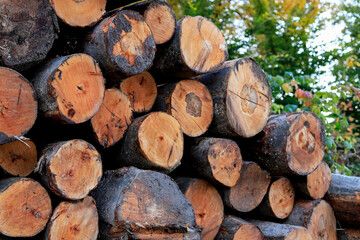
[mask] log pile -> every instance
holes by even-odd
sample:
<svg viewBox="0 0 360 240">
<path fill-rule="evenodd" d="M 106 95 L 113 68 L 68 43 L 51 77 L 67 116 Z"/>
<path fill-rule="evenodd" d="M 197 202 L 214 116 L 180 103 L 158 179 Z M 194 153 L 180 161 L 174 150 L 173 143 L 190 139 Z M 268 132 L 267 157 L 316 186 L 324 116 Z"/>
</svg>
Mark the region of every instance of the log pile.
<svg viewBox="0 0 360 240">
<path fill-rule="evenodd" d="M 360 211 L 360 178 L 332 174 L 327 164 L 323 161 L 325 140 L 324 124 L 313 112 L 300 112 L 270 116 L 272 97 L 269 81 L 259 65 L 251 57 L 229 60 L 225 38 L 221 32 L 210 20 L 200 16 L 193 17 L 187 16 L 177 21 L 170 5 L 164 0 L 135 1 L 95 0 L 78 1 L 68 0 L 0 0 L 0 239 L 184 239 L 188 240 L 205 239 L 285 239 L 289 240 L 342 239 L 359 239 Z"/>
</svg>

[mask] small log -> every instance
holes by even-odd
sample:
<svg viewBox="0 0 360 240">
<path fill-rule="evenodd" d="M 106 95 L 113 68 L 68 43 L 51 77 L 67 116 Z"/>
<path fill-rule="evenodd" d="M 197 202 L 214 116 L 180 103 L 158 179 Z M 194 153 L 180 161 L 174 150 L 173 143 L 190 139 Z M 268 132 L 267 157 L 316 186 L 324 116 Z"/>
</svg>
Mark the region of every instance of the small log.
<svg viewBox="0 0 360 240">
<path fill-rule="evenodd" d="M 333 240 L 337 239 L 336 236 L 336 221 L 333 210 L 327 202 L 323 200 L 297 200 L 294 207 L 292 212 L 285 222 L 287 224 L 305 227 L 310 233 L 314 239 L 322 239 Z"/>
<path fill-rule="evenodd" d="M 28 178 L 8 178 L 0 180 L 0 233 L 9 237 L 31 237 L 36 235 L 42 231 L 45 228 L 50 216 L 52 210 L 50 197 L 45 189 L 36 181 Z"/>
<path fill-rule="evenodd" d="M 180 125 L 177 120 L 170 115 L 162 112 L 153 112 L 135 119 L 128 129 L 128 131 L 121 146 L 117 159 L 118 165 L 129 166 L 133 166 L 145 169 L 157 170 L 168 174 L 180 165 L 180 161 L 183 155 L 184 140 Z"/>
<path fill-rule="evenodd" d="M 35 65 L 45 59 L 55 40 L 59 28 L 56 16 L 51 7 L 49 1 L 39 0 L 0 0 L 0 64 L 9 67 L 18 71 L 24 71 Z"/>
<path fill-rule="evenodd" d="M 235 186 L 228 188 L 223 188 L 223 200 L 225 205 L 230 208 L 236 210 L 240 212 L 249 212 L 256 208 L 260 204 L 264 197 L 267 192 L 271 179 L 269 173 L 261 169 L 258 164 L 252 162 L 248 162 L 244 161 L 241 169 L 240 176 Z"/>
<path fill-rule="evenodd" d="M 86 197 L 90 191 L 96 188 L 102 176 L 102 167 L 101 156 L 92 145 L 82 140 L 74 139 L 76 140 L 65 141 L 52 144 L 45 148 L 39 160 L 38 165 L 35 171 L 40 174 L 45 185 L 55 194 L 63 198 L 71 200 L 77 200 Z"/>
<path fill-rule="evenodd" d="M 315 170 L 322 160 L 324 155 L 325 137 L 325 131 L 323 123 L 314 113 L 304 111 L 294 113 L 271 116 L 265 128 L 255 137 L 250 141 L 248 141 L 244 147 L 240 146 L 241 147 L 244 159 L 257 162 L 261 167 L 270 172 L 272 176 L 295 175 L 307 175 L 311 173 Z"/>
<path fill-rule="evenodd" d="M 35 143 L 29 139 L 21 138 L 20 140 L 16 140 L 5 144 L 0 146 L 0 167 L 4 170 L 5 174 L 9 174 L 14 176 L 25 177 L 32 173 L 36 166 L 37 162 L 37 151 Z"/>
<path fill-rule="evenodd" d="M 132 76 L 121 81 L 120 86 L 120 90 L 126 94 L 130 101 L 134 112 L 139 113 L 144 113 L 150 111 L 154 104 L 157 96 L 157 88 L 155 80 L 149 72 L 146 71 L 142 73 Z"/>
<path fill-rule="evenodd" d="M 304 176 L 293 176 L 293 183 L 297 193 L 298 192 L 301 193 L 304 197 L 314 199 L 322 199 L 328 190 L 330 186 L 331 180 L 331 170 L 326 162 L 322 161 L 316 169 L 311 174 Z"/>
<path fill-rule="evenodd" d="M 129 167 L 116 170 L 106 171 L 102 180 L 99 185 L 91 194 L 95 198 L 100 220 L 106 223 L 109 229 L 103 229 L 100 225 L 100 231 L 104 233 L 108 233 L 108 239 L 129 239 L 127 238 L 116 238 L 116 236 L 126 236 L 132 239 L 131 236 L 136 235 L 148 236 L 155 235 L 160 235 L 159 239 L 173 239 L 172 236 L 179 236 L 179 234 L 191 234 L 200 231 L 196 223 L 194 212 L 190 202 L 181 192 L 175 182 L 168 176 L 158 172 L 152 171 L 141 170 L 134 167 Z M 152 239 L 146 237 L 134 239 Z"/>
<path fill-rule="evenodd" d="M 109 147 L 113 145 L 123 138 L 125 132 L 132 121 L 132 110 L 130 101 L 124 93 L 117 89 L 112 88 L 105 91 L 105 95 L 104 100 L 99 110 L 95 116 L 91 120 L 91 124 L 94 131 L 97 139 L 100 144 L 105 148 Z"/>
<path fill-rule="evenodd" d="M 294 205 L 295 199 L 295 191 L 289 179 L 282 177 L 274 178 L 271 183 L 268 192 L 259 206 L 258 211 L 256 211 L 262 215 L 274 218 L 283 219 L 288 217 L 292 211 Z"/>
<path fill-rule="evenodd" d="M 210 125 L 213 117 L 213 102 L 210 94 L 206 86 L 199 82 L 194 80 L 183 80 L 176 83 L 170 84 L 159 88 L 158 96 L 154 108 L 158 110 L 166 112 L 174 117 L 179 121 L 182 130 L 185 135 L 192 137 L 196 137 L 205 133 Z"/>
<path fill-rule="evenodd" d="M 229 215 L 225 217 L 224 221 L 223 221 L 218 234 L 215 239 L 218 240 L 264 240 L 263 235 L 261 231 L 260 231 L 258 227 L 240 218 L 233 216 Z"/>
<path fill-rule="evenodd" d="M 259 228 L 263 234 L 264 236 L 264 240 L 303 240 L 328 239 L 326 238 L 313 238 L 310 233 L 306 228 L 300 226 L 296 226 L 285 224 L 255 220 L 247 220 L 252 224 L 253 224 Z"/>
<path fill-rule="evenodd" d="M 339 229 L 338 228 L 337 233 L 338 240 L 359 240 L 360 238 L 360 230 L 358 229 Z"/>
<path fill-rule="evenodd" d="M 135 11 L 129 10 L 124 10 L 118 12 L 114 15 L 104 19 L 95 27 L 91 35 L 87 40 L 84 47 L 86 53 L 95 58 L 107 75 L 112 75 L 129 76 L 141 73 L 148 69 L 151 65 L 155 56 L 156 47 L 153 36 L 150 29 L 141 15 Z"/>
<path fill-rule="evenodd" d="M 15 140 L 15 137 L 19 137 L 26 134 L 32 127 L 36 121 L 37 115 L 38 105 L 35 92 L 29 81 L 24 78 L 21 74 L 11 69 L 0 67 L 0 144 Z"/>
<path fill-rule="evenodd" d="M 202 137 L 194 139 L 188 152 L 191 156 L 187 159 L 183 159 L 187 168 L 194 170 L 197 174 L 218 185 L 223 185 L 229 187 L 233 187 L 239 179 L 242 165 L 242 157 L 238 145 L 233 141 L 229 139 L 215 138 Z"/>
<path fill-rule="evenodd" d="M 55 209 L 47 226 L 45 233 L 45 240 L 63 240 L 67 239 L 76 240 L 96 240 L 98 235 L 99 228 L 99 224 L 98 215 L 95 202 L 92 197 L 87 196 L 82 200 L 74 202 L 61 202 Z"/>
<path fill-rule="evenodd" d="M 325 194 L 325 198 L 334 210 L 337 219 L 342 225 L 346 225 L 360 226 L 360 177 L 348 176 L 337 174 L 332 174 L 332 181 L 329 189 L 326 195 Z"/>
<path fill-rule="evenodd" d="M 243 58 L 226 62 L 218 71 L 204 75 L 199 79 L 208 87 L 214 102 L 214 118 L 210 130 L 214 134 L 227 137 L 234 136 L 238 136 L 246 138 L 254 136 L 262 130 L 266 124 L 271 108 L 272 96 L 269 82 L 265 74 L 256 62 L 250 58 Z"/>
<path fill-rule="evenodd" d="M 221 66 L 228 56 L 227 46 L 223 35 L 217 27 L 209 20 L 200 16 L 192 17 L 190 16 L 186 16 L 177 22 L 175 34 L 170 41 L 162 45 L 158 45 L 156 56 L 153 66 L 150 71 L 157 80 L 160 79 L 165 80 L 165 82 L 169 81 L 171 76 L 181 79 L 184 79 L 212 71 Z"/>
<path fill-rule="evenodd" d="M 215 239 L 224 218 L 224 206 L 221 197 L 216 188 L 204 180 L 200 179 L 180 177 L 176 179 L 177 185 L 178 183 L 180 189 L 191 203 L 194 210 L 197 225 L 203 228 L 202 235 L 202 240 L 211 240 Z"/>
<path fill-rule="evenodd" d="M 65 123 L 81 123 L 87 121 L 95 115 L 101 106 L 104 97 L 105 87 L 105 81 L 98 65 L 94 59 L 85 54 L 75 54 L 57 58 L 50 61 L 37 73 L 33 80 L 33 82 L 39 101 L 39 108 L 44 116 Z"/>
<path fill-rule="evenodd" d="M 76 27 L 84 27 L 93 25 L 100 20 L 105 12 L 106 0 L 85 0 L 87 1 L 79 0 L 49 0 L 50 3 L 56 14 L 62 21 L 71 26 Z"/>
</svg>

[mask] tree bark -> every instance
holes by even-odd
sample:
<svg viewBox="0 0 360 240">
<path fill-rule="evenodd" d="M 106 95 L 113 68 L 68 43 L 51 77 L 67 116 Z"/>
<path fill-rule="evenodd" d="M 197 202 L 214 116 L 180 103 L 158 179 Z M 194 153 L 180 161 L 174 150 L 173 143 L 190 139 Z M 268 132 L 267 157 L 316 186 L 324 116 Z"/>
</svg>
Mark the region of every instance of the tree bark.
<svg viewBox="0 0 360 240">
<path fill-rule="evenodd" d="M 224 221 L 223 221 L 218 234 L 215 239 L 218 240 L 264 240 L 263 235 L 261 231 L 260 231 L 258 227 L 240 218 L 233 216 L 229 215 L 225 217 Z"/>
</svg>

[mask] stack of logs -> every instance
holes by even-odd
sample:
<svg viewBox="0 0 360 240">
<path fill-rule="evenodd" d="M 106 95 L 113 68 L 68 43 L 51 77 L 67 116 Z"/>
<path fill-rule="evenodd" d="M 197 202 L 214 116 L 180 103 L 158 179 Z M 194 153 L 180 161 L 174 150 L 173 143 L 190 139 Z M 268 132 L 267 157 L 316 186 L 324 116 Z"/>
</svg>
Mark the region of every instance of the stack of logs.
<svg viewBox="0 0 360 240">
<path fill-rule="evenodd" d="M 250 239 L 328 239 L 360 239 L 360 188 L 360 178 L 332 174 L 327 164 L 323 161 L 325 140 L 324 126 L 321 120 L 310 111 L 270 116 L 272 98 L 269 82 L 265 74 L 252 58 L 228 60 L 227 46 L 223 35 L 210 20 L 200 16 L 194 17 L 187 16 L 177 21 L 170 5 L 164 0 L 139 1 L 91 0 L 0 0 L 0 73 L 0 165 L 2 169 L 0 184 L 0 238 L 53 239 Z"/>
</svg>

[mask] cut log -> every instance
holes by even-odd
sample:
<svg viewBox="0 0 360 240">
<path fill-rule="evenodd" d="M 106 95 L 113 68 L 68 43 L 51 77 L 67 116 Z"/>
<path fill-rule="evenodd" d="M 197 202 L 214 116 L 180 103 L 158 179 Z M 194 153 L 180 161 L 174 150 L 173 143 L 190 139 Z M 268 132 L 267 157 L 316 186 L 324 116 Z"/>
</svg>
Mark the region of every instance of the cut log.
<svg viewBox="0 0 360 240">
<path fill-rule="evenodd" d="M 244 58 L 226 62 L 218 71 L 204 75 L 200 79 L 208 88 L 212 96 L 214 103 L 214 118 L 210 130 L 214 134 L 222 136 L 238 136 L 247 138 L 255 135 L 263 129 L 267 122 L 271 107 L 272 98 L 270 86 L 269 82 L 265 74 L 255 61 L 250 58 Z"/>
<path fill-rule="evenodd" d="M 70 123 L 81 123 L 87 121 L 95 115 L 101 106 L 104 97 L 105 87 L 105 81 L 98 65 L 94 59 L 85 54 L 75 54 L 53 59 L 41 68 L 33 80 L 34 85 L 39 101 L 39 106 L 40 110 L 45 116 L 61 122 Z"/>
<path fill-rule="evenodd" d="M 178 21 L 177 24 L 175 34 L 167 44 L 159 45 L 151 72 L 156 80 L 161 79 L 167 82 L 172 78 L 169 77 L 173 76 L 177 78 L 184 79 L 209 72 L 214 70 L 220 66 L 227 59 L 228 55 L 227 47 L 224 36 L 216 26 L 209 20 L 200 16 L 193 17 L 187 16 Z"/>
<path fill-rule="evenodd" d="M 100 219 L 107 224 L 110 229 L 102 229 L 99 231 L 111 234 L 107 239 L 129 239 L 127 238 L 115 238 L 120 235 L 128 236 L 130 240 L 132 235 L 148 236 L 134 239 L 151 239 L 149 235 L 162 236 L 154 239 L 173 239 L 172 235 L 179 236 L 179 234 L 193 234 L 192 231 L 200 231 L 196 223 L 194 212 L 190 202 L 181 192 L 175 182 L 168 176 L 158 172 L 142 170 L 132 167 L 109 171 L 106 171 L 102 180 L 99 185 L 91 194 L 95 199 Z"/>
<path fill-rule="evenodd" d="M 33 126 L 37 117 L 38 105 L 35 92 L 31 84 L 19 73 L 11 69 L 0 67 L 0 144 L 1 144 L 14 140 L 14 137 L 19 137 L 27 133 Z"/>
<path fill-rule="evenodd" d="M 182 130 L 185 135 L 192 137 L 196 137 L 205 133 L 210 125 L 213 117 L 213 102 L 210 94 L 206 86 L 199 82 L 194 80 L 183 80 L 176 83 L 167 85 L 160 88 L 154 108 L 158 110 L 166 112 L 176 118 L 179 122 Z"/>
<path fill-rule="evenodd" d="M 113 75 L 128 76 L 141 73 L 148 69 L 151 65 L 155 56 L 156 47 L 153 36 L 150 29 L 141 15 L 135 11 L 129 10 L 124 10 L 118 12 L 113 16 L 104 19 L 96 26 L 91 35 L 84 45 L 85 52 L 95 58 L 107 75 Z"/>
<path fill-rule="evenodd" d="M 240 176 L 235 186 L 228 188 L 223 188 L 223 196 L 224 204 L 228 207 L 232 209 L 236 210 L 240 212 L 249 212 L 256 208 L 260 204 L 264 197 L 267 192 L 271 179 L 269 173 L 261 169 L 258 164 L 253 162 L 249 162 L 243 161 L 243 165 L 241 169 Z"/>
<path fill-rule="evenodd" d="M 359 240 L 360 238 L 360 230 L 358 229 L 338 229 L 337 233 L 338 239 L 339 240 Z"/>
<path fill-rule="evenodd" d="M 194 170 L 197 174 L 218 185 L 223 185 L 229 187 L 233 187 L 236 183 L 240 176 L 240 172 L 242 165 L 242 157 L 238 145 L 233 141 L 229 139 L 215 138 L 201 137 L 192 142 L 190 151 L 186 151 L 191 155 L 188 159 L 184 159 L 184 162 L 187 168 Z"/>
<path fill-rule="evenodd" d="M 97 139 L 100 144 L 105 148 L 109 147 L 113 145 L 123 138 L 125 132 L 132 121 L 132 110 L 130 101 L 124 93 L 117 89 L 112 88 L 105 91 L 105 95 L 104 100 L 99 110 L 95 116 L 91 120 L 91 124 L 94 131 Z"/>
<path fill-rule="evenodd" d="M 337 174 L 332 174 L 332 181 L 329 189 L 325 197 L 325 198 L 334 210 L 336 218 L 343 225 L 347 225 L 360 226 L 360 177 L 354 177 Z"/>
<path fill-rule="evenodd" d="M 128 166 L 134 166 L 139 168 L 157 170 L 168 174 L 180 165 L 180 161 L 183 155 L 184 140 L 180 125 L 177 120 L 170 115 L 162 112 L 153 112 L 135 119 L 128 129 L 128 131 L 122 144 L 118 156 L 117 161 L 119 165 Z"/>
<path fill-rule="evenodd" d="M 157 96 L 157 88 L 155 80 L 148 71 L 143 72 L 143 73 L 132 76 L 121 81 L 120 86 L 120 90 L 126 94 L 130 101 L 134 112 L 139 113 L 144 113 L 150 111 L 154 104 Z"/>
<path fill-rule="evenodd" d="M 257 162 L 261 167 L 270 172 L 272 176 L 295 175 L 307 175 L 311 173 L 315 170 L 322 160 L 324 155 L 325 137 L 325 131 L 323 123 L 314 113 L 304 111 L 294 113 L 278 115 L 273 115 L 269 120 L 263 131 L 246 144 L 249 144 L 244 147 L 243 155 L 244 159 Z"/>
<path fill-rule="evenodd" d="M 55 209 L 47 226 L 45 233 L 45 240 L 63 240 L 67 239 L 76 240 L 96 240 L 98 235 L 99 228 L 99 224 L 98 215 L 94 199 L 88 196 L 82 200 L 74 202 L 61 202 Z"/>
<path fill-rule="evenodd" d="M 309 230 L 310 234 L 312 235 L 313 239 L 317 239 L 322 240 L 322 239 L 333 240 L 337 239 L 336 236 L 336 221 L 333 210 L 327 202 L 323 200 L 297 200 L 294 207 L 292 212 L 288 218 L 285 222 L 286 223 L 291 225 L 302 226 Z"/>
<path fill-rule="evenodd" d="M 180 177 L 176 179 L 177 185 L 178 183 L 180 189 L 191 203 L 195 213 L 196 221 L 197 225 L 203 228 L 202 235 L 202 240 L 211 240 L 215 239 L 224 218 L 224 206 L 221 197 L 216 188 L 204 180 L 200 179 Z"/>
<path fill-rule="evenodd" d="M 322 199 L 328 190 L 330 186 L 331 180 L 331 170 L 326 162 L 322 161 L 316 169 L 315 171 L 308 175 L 304 176 L 293 176 L 293 183 L 297 193 L 298 192 L 301 193 L 304 197 L 314 199 Z"/>
<path fill-rule="evenodd" d="M 256 226 L 237 217 L 229 215 L 225 217 L 224 221 L 223 221 L 218 234 L 215 239 L 218 240 L 263 240 L 263 235 L 257 226 Z"/>
<path fill-rule="evenodd" d="M 326 238 L 313 238 L 310 233 L 307 229 L 303 227 L 285 224 L 255 220 L 247 220 L 252 224 L 253 224 L 259 228 L 263 234 L 264 236 L 264 240 L 307 240 L 324 239 L 328 239 Z"/>
<path fill-rule="evenodd" d="M 100 155 L 92 145 L 82 140 L 74 139 L 76 140 L 65 141 L 52 144 L 45 148 L 39 160 L 38 165 L 35 171 L 41 174 L 44 184 L 55 194 L 63 198 L 71 200 L 77 200 L 86 197 L 90 191 L 96 188 L 102 176 L 102 164 Z"/>
<path fill-rule="evenodd" d="M 284 219 L 288 217 L 292 211 L 294 205 L 295 199 L 295 191 L 289 179 L 282 177 L 274 178 L 271 184 L 268 192 L 259 206 L 258 211 L 261 215 L 280 219 Z"/>
<path fill-rule="evenodd" d="M 37 152 L 36 145 L 30 139 L 22 138 L 19 140 L 13 141 L 0 146 L 0 165 L 6 174 L 9 174 L 14 176 L 25 177 L 29 175 L 35 169 L 37 162 Z"/>
<path fill-rule="evenodd" d="M 51 7 L 48 1 L 40 0 L 0 0 L 0 64 L 21 71 L 27 70 L 44 59 L 51 48 L 56 37 L 56 33 L 59 29 L 56 16 Z"/>
<path fill-rule="evenodd" d="M 82 27 L 91 26 L 100 20 L 102 16 L 105 12 L 106 0 L 48 0 L 55 11 L 56 15 L 64 22 L 71 26 L 78 27 Z"/>
<path fill-rule="evenodd" d="M 36 235 L 45 228 L 50 216 L 52 210 L 50 197 L 45 189 L 36 181 L 28 178 L 10 178 L 6 179 L 0 180 L 0 233 L 6 236 L 13 237 L 31 237 Z"/>
</svg>

